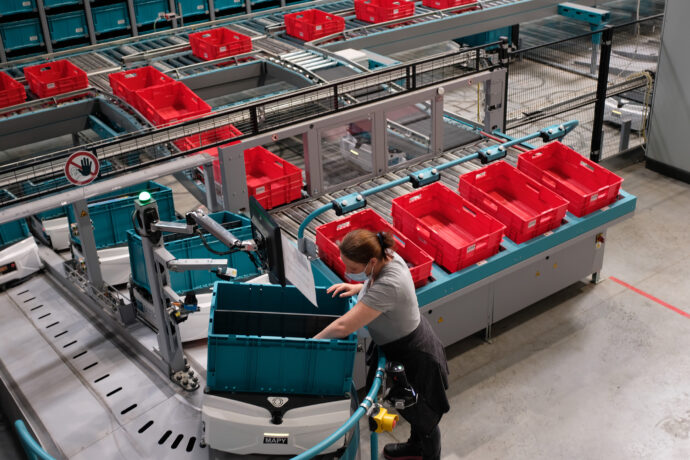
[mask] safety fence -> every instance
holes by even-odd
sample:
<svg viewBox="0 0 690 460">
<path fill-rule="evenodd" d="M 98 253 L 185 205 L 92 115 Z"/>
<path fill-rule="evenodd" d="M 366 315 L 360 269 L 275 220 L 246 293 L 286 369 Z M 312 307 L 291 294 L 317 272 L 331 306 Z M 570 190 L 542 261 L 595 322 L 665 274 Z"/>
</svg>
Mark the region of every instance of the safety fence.
<svg viewBox="0 0 690 460">
<path fill-rule="evenodd" d="M 600 161 L 636 147 L 644 146 L 660 45 L 662 13 L 653 16 L 544 44 L 509 52 L 509 63 L 506 120 L 506 132 L 515 138 L 530 132 L 547 122 L 555 123 L 561 120 L 577 119 L 581 125 L 566 138 L 569 145 L 583 154 L 587 152 L 593 161 Z"/>
</svg>

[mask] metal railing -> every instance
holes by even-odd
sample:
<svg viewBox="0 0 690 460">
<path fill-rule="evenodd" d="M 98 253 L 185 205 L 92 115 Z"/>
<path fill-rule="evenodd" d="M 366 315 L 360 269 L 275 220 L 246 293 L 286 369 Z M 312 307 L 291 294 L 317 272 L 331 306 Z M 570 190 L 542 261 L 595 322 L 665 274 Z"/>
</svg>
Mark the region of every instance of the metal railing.
<svg viewBox="0 0 690 460">
<path fill-rule="evenodd" d="M 489 59 L 485 50 L 500 43 L 495 42 L 445 55 L 422 59 L 347 78 L 325 85 L 298 90 L 288 95 L 278 96 L 210 114 L 205 117 L 159 128 L 153 128 L 123 135 L 113 139 L 100 141 L 0 166 L 0 189 L 6 189 L 13 197 L 0 203 L 0 207 L 25 201 L 49 194 L 74 188 L 71 184 L 56 183 L 54 187 L 45 187 L 38 190 L 30 190 L 25 183 L 61 175 L 66 158 L 76 150 L 87 150 L 95 154 L 101 163 L 108 161 L 112 170 L 101 177 L 112 177 L 147 166 L 226 144 L 228 139 L 204 145 L 182 152 L 168 149 L 171 141 L 231 124 L 244 133 L 234 139 L 240 140 L 252 136 L 270 132 L 293 124 L 358 107 L 429 86 L 500 67 L 499 59 Z"/>
</svg>

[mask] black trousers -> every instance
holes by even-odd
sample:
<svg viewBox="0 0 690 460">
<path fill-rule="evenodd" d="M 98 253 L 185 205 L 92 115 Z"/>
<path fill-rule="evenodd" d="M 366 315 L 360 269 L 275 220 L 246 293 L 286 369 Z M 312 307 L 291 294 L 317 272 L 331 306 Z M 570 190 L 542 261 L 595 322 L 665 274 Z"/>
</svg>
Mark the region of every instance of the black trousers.
<svg viewBox="0 0 690 460">
<path fill-rule="evenodd" d="M 423 460 L 440 460 L 441 452 L 441 434 L 438 424 L 440 420 L 440 416 L 428 406 L 421 396 L 416 404 L 406 409 L 398 410 L 399 414 L 411 425 L 411 433 L 407 443 L 418 445 L 422 453 Z"/>
</svg>

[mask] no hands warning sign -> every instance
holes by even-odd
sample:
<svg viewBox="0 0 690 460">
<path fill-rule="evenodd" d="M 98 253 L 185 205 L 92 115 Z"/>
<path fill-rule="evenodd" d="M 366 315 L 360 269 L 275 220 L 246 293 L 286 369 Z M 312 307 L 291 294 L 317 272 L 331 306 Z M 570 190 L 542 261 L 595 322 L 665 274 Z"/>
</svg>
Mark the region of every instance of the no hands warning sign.
<svg viewBox="0 0 690 460">
<path fill-rule="evenodd" d="M 95 155 L 87 151 L 77 151 L 70 155 L 65 164 L 64 168 L 65 176 L 70 183 L 77 185 L 85 185 L 93 181 L 99 175 L 99 162 Z"/>
</svg>

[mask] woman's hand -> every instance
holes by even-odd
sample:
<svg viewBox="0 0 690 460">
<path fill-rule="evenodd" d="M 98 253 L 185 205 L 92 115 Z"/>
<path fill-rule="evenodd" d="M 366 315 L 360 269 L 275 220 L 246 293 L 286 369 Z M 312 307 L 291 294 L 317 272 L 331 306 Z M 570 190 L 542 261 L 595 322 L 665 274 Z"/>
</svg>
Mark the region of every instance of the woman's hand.
<svg viewBox="0 0 690 460">
<path fill-rule="evenodd" d="M 332 298 L 339 294 L 339 297 L 350 297 L 358 294 L 362 290 L 363 286 L 362 284 L 339 283 L 333 285 L 327 289 L 327 293 L 332 293 Z"/>
</svg>

